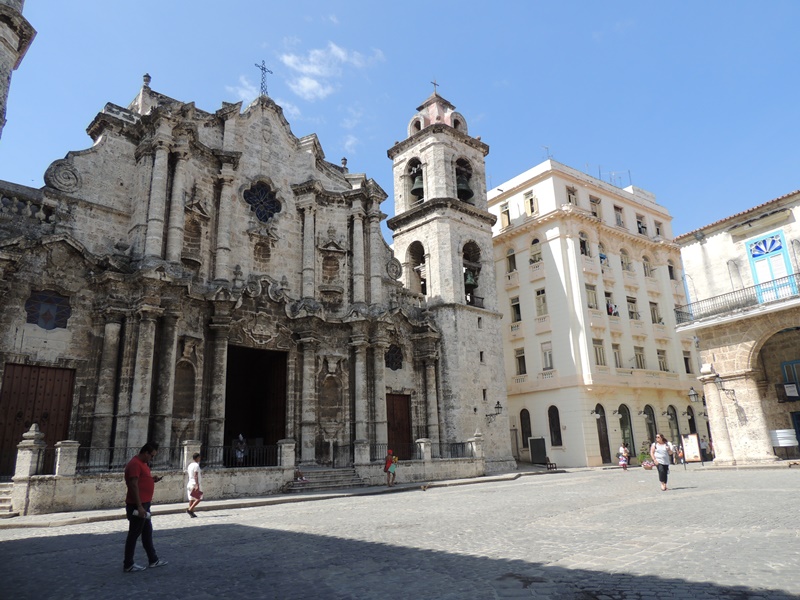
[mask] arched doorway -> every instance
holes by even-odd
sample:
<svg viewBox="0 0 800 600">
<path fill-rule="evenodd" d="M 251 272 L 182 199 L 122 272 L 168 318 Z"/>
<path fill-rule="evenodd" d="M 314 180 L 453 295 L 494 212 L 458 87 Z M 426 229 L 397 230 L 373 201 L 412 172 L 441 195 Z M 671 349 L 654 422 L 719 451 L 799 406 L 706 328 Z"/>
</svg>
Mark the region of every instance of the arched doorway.
<svg viewBox="0 0 800 600">
<path fill-rule="evenodd" d="M 603 464 L 611 464 L 611 454 L 608 435 L 608 429 L 605 411 L 601 404 L 597 404 L 595 408 L 595 416 L 597 423 L 597 428 L 599 447 Z"/>
<path fill-rule="evenodd" d="M 657 431 L 656 421 L 654 409 L 650 405 L 646 405 L 643 412 L 644 416 L 645 423 L 648 434 L 648 441 L 647 439 L 648 446 L 654 442 L 656 437 Z"/>
<path fill-rule="evenodd" d="M 690 434 L 697 434 L 697 430 L 696 425 L 694 412 L 692 407 L 689 405 L 686 412 Z"/>
<path fill-rule="evenodd" d="M 620 422 L 620 428 L 623 442 L 628 444 L 628 448 L 632 457 L 637 456 L 637 451 L 634 438 L 630 410 L 625 404 L 621 404 L 618 409 L 618 413 Z"/>
<path fill-rule="evenodd" d="M 682 445 L 682 439 L 680 433 L 680 429 L 676 410 L 674 406 L 670 405 L 667 409 L 667 415 L 669 430 L 669 441 L 676 445 Z"/>
</svg>

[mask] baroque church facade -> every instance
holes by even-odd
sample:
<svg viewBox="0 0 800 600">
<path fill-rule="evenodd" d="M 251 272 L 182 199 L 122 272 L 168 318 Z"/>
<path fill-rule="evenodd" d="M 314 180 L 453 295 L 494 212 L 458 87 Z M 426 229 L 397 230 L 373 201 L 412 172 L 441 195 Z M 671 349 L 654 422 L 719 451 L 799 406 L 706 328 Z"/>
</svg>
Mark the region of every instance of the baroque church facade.
<svg viewBox="0 0 800 600">
<path fill-rule="evenodd" d="M 296 459 L 300 465 L 352 464 L 354 443 L 369 442 L 373 461 L 391 447 L 410 458 L 417 438 L 431 439 L 434 457 L 447 446 L 481 434 L 488 471 L 515 468 L 510 449 L 494 275 L 491 234 L 494 218 L 487 210 L 483 160 L 489 147 L 467 133 L 466 120 L 435 92 L 410 120 L 407 138 L 390 149 L 395 181 L 394 253 L 381 234 L 383 191 L 375 181 L 326 160 L 317 136 L 295 137 L 279 106 L 264 94 L 248 106 L 226 103 L 212 113 L 153 91 L 147 75 L 139 92 L 127 107 L 107 104 L 87 128 L 94 145 L 50 164 L 40 189 L 0 181 L 0 419 L 0 476 L 13 471 L 13 449 L 33 422 L 39 425 L 49 446 L 67 438 L 100 452 L 126 454 L 151 439 L 174 449 L 185 440 L 200 440 L 209 454 L 231 447 L 240 434 L 253 446 L 271 447 L 288 438 L 296 442 Z"/>
</svg>

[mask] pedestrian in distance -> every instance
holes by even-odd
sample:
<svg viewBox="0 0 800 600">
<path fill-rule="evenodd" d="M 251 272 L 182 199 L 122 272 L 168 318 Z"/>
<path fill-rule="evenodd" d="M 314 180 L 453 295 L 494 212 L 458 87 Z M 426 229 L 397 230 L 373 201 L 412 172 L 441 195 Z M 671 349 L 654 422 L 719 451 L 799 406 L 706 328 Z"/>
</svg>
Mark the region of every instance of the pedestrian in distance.
<svg viewBox="0 0 800 600">
<path fill-rule="evenodd" d="M 627 471 L 630 458 L 630 451 L 626 442 L 623 442 L 618 451 L 619 466 L 623 467 L 623 471 Z"/>
<path fill-rule="evenodd" d="M 394 458 L 392 449 L 388 449 L 385 459 L 384 472 L 386 473 L 387 481 L 387 487 L 392 487 L 392 478 L 394 470 L 390 471 L 390 468 L 393 466 Z"/>
<path fill-rule="evenodd" d="M 398 456 L 393 456 L 392 463 L 389 468 L 389 473 L 391 476 L 391 480 L 390 487 L 395 485 L 396 476 L 396 472 L 398 464 Z"/>
<path fill-rule="evenodd" d="M 187 495 L 189 503 L 187 510 L 190 517 L 194 518 L 197 516 L 194 511 L 203 498 L 203 493 L 201 489 L 201 471 L 200 466 L 201 454 L 196 452 L 193 456 L 193 461 L 187 468 L 188 479 L 187 488 Z"/>
<path fill-rule="evenodd" d="M 657 434 L 655 442 L 651 445 L 650 452 L 651 457 L 657 468 L 662 491 L 667 491 L 667 483 L 669 471 L 670 459 L 674 452 L 672 444 L 661 434 Z"/>
<path fill-rule="evenodd" d="M 141 448 L 140 452 L 129 461 L 124 471 L 124 478 L 127 486 L 126 507 L 126 515 L 129 522 L 129 529 L 125 545 L 123 568 L 124 572 L 138 572 L 147 569 L 134 562 L 136 544 L 140 536 L 151 568 L 167 565 L 167 561 L 159 558 L 153 544 L 153 531 L 151 517 L 151 506 L 155 484 L 164 478 L 159 476 L 152 476 L 149 464 L 158 452 L 158 443 L 148 442 Z"/>
<path fill-rule="evenodd" d="M 707 441 L 705 435 L 701 439 L 699 444 L 701 453 L 701 457 L 703 461 L 709 461 L 709 445 Z"/>
</svg>

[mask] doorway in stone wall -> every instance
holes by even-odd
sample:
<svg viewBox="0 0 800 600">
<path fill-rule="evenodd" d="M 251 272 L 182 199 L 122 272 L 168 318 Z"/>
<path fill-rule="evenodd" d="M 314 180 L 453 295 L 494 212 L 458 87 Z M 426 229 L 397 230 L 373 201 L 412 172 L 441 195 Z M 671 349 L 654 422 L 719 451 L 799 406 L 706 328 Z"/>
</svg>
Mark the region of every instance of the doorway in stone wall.
<svg viewBox="0 0 800 600">
<path fill-rule="evenodd" d="M 230 466 L 268 466 L 277 465 L 278 455 L 277 442 L 286 437 L 287 382 L 287 353 L 236 346 L 228 346 L 224 440 L 226 446 L 225 461 Z M 244 456 L 238 456 L 234 449 L 240 434 L 245 439 L 246 445 Z"/>
<path fill-rule="evenodd" d="M 68 438 L 74 383 L 75 370 L 8 363 L 4 367 L 2 387 L 0 391 L 0 477 L 7 477 L 13 475 L 15 466 L 17 445 L 22 441 L 22 436 L 35 422 L 44 436 L 44 440 L 48 448 L 53 448 L 55 444 Z M 45 469 L 49 469 L 52 465 L 45 465 Z M 47 455 L 51 462 L 53 455 Z"/>
<path fill-rule="evenodd" d="M 400 460 L 410 460 L 413 456 L 414 450 L 412 442 L 411 421 L 410 396 L 401 394 L 386 394 L 387 414 L 388 446 Z"/>
</svg>

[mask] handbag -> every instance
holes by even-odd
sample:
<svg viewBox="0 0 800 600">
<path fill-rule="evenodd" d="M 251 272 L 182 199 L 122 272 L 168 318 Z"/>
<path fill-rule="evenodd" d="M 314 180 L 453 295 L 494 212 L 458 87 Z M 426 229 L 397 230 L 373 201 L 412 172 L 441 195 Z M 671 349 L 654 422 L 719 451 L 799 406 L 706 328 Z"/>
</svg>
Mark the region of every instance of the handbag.
<svg viewBox="0 0 800 600">
<path fill-rule="evenodd" d="M 202 500 L 203 496 L 203 492 L 201 491 L 197 488 L 195 488 L 190 492 L 190 496 L 195 499 Z"/>
</svg>

